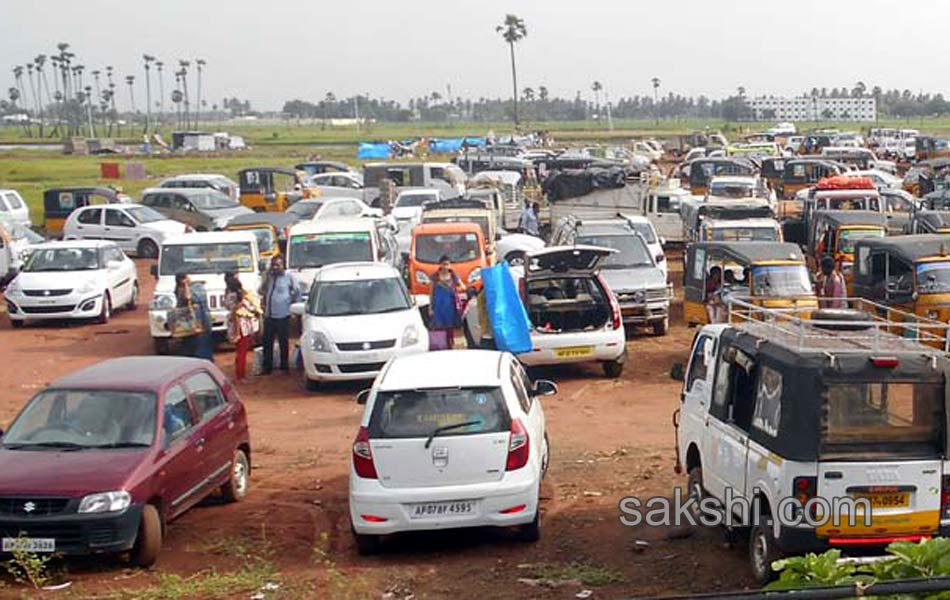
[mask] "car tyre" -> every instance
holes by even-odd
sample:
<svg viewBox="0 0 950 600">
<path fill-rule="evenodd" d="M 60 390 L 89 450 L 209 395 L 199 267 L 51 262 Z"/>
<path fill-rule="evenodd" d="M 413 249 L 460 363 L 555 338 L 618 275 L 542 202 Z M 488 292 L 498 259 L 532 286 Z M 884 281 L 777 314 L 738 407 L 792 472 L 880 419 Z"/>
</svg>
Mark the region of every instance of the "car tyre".
<svg viewBox="0 0 950 600">
<path fill-rule="evenodd" d="M 353 533 L 354 538 L 357 548 L 358 554 L 361 556 L 370 556 L 380 553 L 382 549 L 382 538 L 378 535 L 357 534 L 354 530 Z"/>
<path fill-rule="evenodd" d="M 97 323 L 102 324 L 107 324 L 111 317 L 111 301 L 109 293 L 105 293 L 103 297 L 102 308 L 100 314 L 97 318 Z"/>
<path fill-rule="evenodd" d="M 759 524 L 752 528 L 749 539 L 749 556 L 753 574 L 756 580 L 763 586 L 777 578 L 777 574 L 772 568 L 772 563 L 782 556 L 772 532 L 771 520 L 767 519 L 765 523 Z"/>
<path fill-rule="evenodd" d="M 652 327 L 654 336 L 661 337 L 667 335 L 669 330 L 669 317 L 665 317 L 662 321 L 654 323 Z"/>
<path fill-rule="evenodd" d="M 136 310 L 138 306 L 139 296 L 140 292 L 139 285 L 137 282 L 133 284 L 133 288 L 131 296 L 129 301 L 126 306 L 127 310 L 132 311 Z"/>
<path fill-rule="evenodd" d="M 320 381 L 311 378 L 304 373 L 303 377 L 304 379 L 304 386 L 307 391 L 315 392 L 320 389 Z"/>
<path fill-rule="evenodd" d="M 166 355 L 170 354 L 171 346 L 171 338 L 153 338 L 153 342 L 154 350 L 156 355 Z"/>
<path fill-rule="evenodd" d="M 22 328 L 24 325 L 25 321 L 17 319 L 10 319 L 10 324 L 12 328 Z"/>
<path fill-rule="evenodd" d="M 603 369 L 605 376 L 612 379 L 616 379 L 620 377 L 623 371 L 624 363 L 619 360 L 613 360 L 611 361 L 607 361 L 603 363 Z"/>
<path fill-rule="evenodd" d="M 236 449 L 233 456 L 230 471 L 230 475 L 228 481 L 220 487 L 220 492 L 227 503 L 239 502 L 246 497 L 249 485 L 250 469 L 249 461 L 245 452 L 241 449 Z"/>
<path fill-rule="evenodd" d="M 545 476 L 548 470 L 550 462 L 551 448 L 547 432 L 545 432 L 544 437 L 544 449 L 545 451 L 542 458 L 541 473 L 543 478 Z"/>
<path fill-rule="evenodd" d="M 141 258 L 154 259 L 158 257 L 159 250 L 156 242 L 148 238 L 144 238 L 138 243 L 137 250 L 137 255 Z"/>
<path fill-rule="evenodd" d="M 534 519 L 529 523 L 519 526 L 518 537 L 521 541 L 528 543 L 535 543 L 539 541 L 541 537 L 540 518 L 541 513 L 540 506 L 540 494 L 539 499 L 534 517 Z"/>
<path fill-rule="evenodd" d="M 162 546 L 162 525 L 160 516 L 156 507 L 147 503 L 143 508 L 137 537 L 131 553 L 131 562 L 136 566 L 143 568 L 151 567 L 156 561 Z"/>
<path fill-rule="evenodd" d="M 699 523 L 700 511 L 700 503 L 705 497 L 705 491 L 703 485 L 703 475 L 702 468 L 698 466 L 689 470 L 687 485 L 687 491 L 688 499 L 694 501 L 692 510 L 690 511 L 694 519 Z"/>
</svg>

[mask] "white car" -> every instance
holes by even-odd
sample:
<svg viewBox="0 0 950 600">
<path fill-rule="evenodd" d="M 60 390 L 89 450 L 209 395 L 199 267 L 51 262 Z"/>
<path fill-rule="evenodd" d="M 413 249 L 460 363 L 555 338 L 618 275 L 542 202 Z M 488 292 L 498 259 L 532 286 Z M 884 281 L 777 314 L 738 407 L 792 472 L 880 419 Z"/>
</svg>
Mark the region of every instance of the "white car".
<svg viewBox="0 0 950 600">
<path fill-rule="evenodd" d="M 28 227 L 16 222 L 10 222 L 0 217 L 0 288 L 9 283 L 20 269 L 34 247 L 45 242 L 44 238 Z"/>
<path fill-rule="evenodd" d="M 549 381 L 531 382 L 519 362 L 508 353 L 462 350 L 397 357 L 390 361 L 370 389 L 359 394 L 367 403 L 353 447 L 349 487 L 350 520 L 360 554 L 372 554 L 380 549 L 382 536 L 399 532 L 472 527 L 518 527 L 521 539 L 532 543 L 540 538 L 540 485 L 550 459 L 544 412 L 539 397 L 556 393 L 557 387 Z"/>
<path fill-rule="evenodd" d="M 139 287 L 135 265 L 114 242 L 96 240 L 48 242 L 34 246 L 23 267 L 4 292 L 11 326 L 18 327 L 29 321 L 53 319 L 82 319 L 95 318 L 100 323 L 107 323 L 114 310 L 121 307 L 133 309 L 138 305 Z"/>
<path fill-rule="evenodd" d="M 519 355 L 519 361 L 528 366 L 534 366 L 592 362 L 600 363 L 607 377 L 620 378 L 627 357 L 625 331 L 621 309 L 616 296 L 599 274 L 598 263 L 604 257 L 617 251 L 612 249 L 580 245 L 547 248 L 527 256 L 526 268 L 512 267 L 511 272 L 514 279 L 524 278 L 524 300 L 530 323 L 532 350 Z M 470 348 L 494 348 L 493 334 L 482 327 L 478 306 L 483 299 L 483 292 L 473 297 L 467 304 L 463 316 L 463 331 Z M 520 282 L 515 283 L 521 289 Z"/>
<path fill-rule="evenodd" d="M 392 216 L 397 223 L 398 231 L 396 236 L 400 250 L 403 254 L 408 255 L 411 243 L 412 229 L 422 221 L 422 211 L 425 204 L 438 202 L 442 200 L 441 192 L 437 189 L 431 188 L 408 188 L 399 192 L 392 208 Z"/>
<path fill-rule="evenodd" d="M 655 227 L 648 217 L 640 215 L 631 215 L 623 214 L 622 216 L 633 229 L 642 236 L 657 266 L 663 273 L 664 277 L 668 277 L 668 265 L 663 247 L 666 241 L 658 235 Z"/>
<path fill-rule="evenodd" d="M 357 198 L 337 197 L 313 197 L 308 199 L 298 200 L 285 211 L 297 215 L 303 221 L 314 221 L 328 218 L 374 216 L 381 215 L 381 211 L 370 207 Z"/>
<path fill-rule="evenodd" d="M 374 219 L 364 218 L 333 218 L 297 223 L 290 230 L 288 237 L 288 248 L 286 256 L 286 268 L 299 284 L 302 292 L 307 293 L 318 270 L 332 264 L 352 262 L 387 262 L 395 265 L 397 257 L 386 254 L 389 249 L 385 243 Z"/>
<path fill-rule="evenodd" d="M 16 190 L 8 189 L 0 189 L 0 216 L 4 216 L 11 221 L 21 224 L 27 227 L 32 226 L 28 205 Z"/>
<path fill-rule="evenodd" d="M 374 378 L 388 360 L 394 356 L 428 352 L 428 335 L 419 308 L 428 304 L 428 297 L 411 297 L 398 270 L 392 266 L 380 263 L 364 262 L 336 264 L 322 268 L 315 275 L 306 304 L 296 304 L 291 308 L 294 313 L 302 316 L 302 331 L 300 342 L 307 388 L 315 391 L 321 381 L 338 381 Z"/>
<path fill-rule="evenodd" d="M 349 172 L 338 172 L 334 171 L 313 175 L 311 178 L 311 185 L 320 190 L 325 196 L 363 198 L 363 177 L 361 173 Z"/>
<path fill-rule="evenodd" d="M 867 177 L 873 180 L 875 187 L 880 188 L 902 189 L 903 180 L 889 172 L 877 169 L 867 169 L 869 170 L 850 171 L 844 174 L 848 177 Z"/>
<path fill-rule="evenodd" d="M 66 220 L 63 229 L 64 239 L 100 239 L 114 241 L 124 252 L 133 253 L 142 258 L 157 258 L 160 246 L 166 237 L 185 233 L 190 229 L 186 224 L 170 219 L 153 209 L 143 205 L 123 203 L 117 204 L 86 206 L 73 211 Z"/>
</svg>

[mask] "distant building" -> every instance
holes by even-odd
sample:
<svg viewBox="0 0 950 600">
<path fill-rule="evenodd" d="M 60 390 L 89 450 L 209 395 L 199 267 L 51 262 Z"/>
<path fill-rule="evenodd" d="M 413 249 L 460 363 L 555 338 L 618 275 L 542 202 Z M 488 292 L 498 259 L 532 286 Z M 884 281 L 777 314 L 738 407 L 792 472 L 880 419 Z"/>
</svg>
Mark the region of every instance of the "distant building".
<svg viewBox="0 0 950 600">
<path fill-rule="evenodd" d="M 820 120 L 871 122 L 876 121 L 876 100 L 872 97 L 851 98 L 847 97 L 816 97 L 803 96 L 790 98 L 784 97 L 760 97 L 748 99 L 747 104 L 753 110 L 756 120 L 773 121 L 777 120 L 798 122 Z"/>
</svg>

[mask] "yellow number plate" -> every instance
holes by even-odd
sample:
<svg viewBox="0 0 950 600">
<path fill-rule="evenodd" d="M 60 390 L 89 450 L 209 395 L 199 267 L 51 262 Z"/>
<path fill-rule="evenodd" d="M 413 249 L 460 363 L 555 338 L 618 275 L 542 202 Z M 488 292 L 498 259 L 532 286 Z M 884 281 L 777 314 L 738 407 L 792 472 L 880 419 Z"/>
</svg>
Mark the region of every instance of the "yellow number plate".
<svg viewBox="0 0 950 600">
<path fill-rule="evenodd" d="M 909 506 L 909 492 L 887 492 L 885 493 L 864 493 L 855 495 L 855 499 L 862 498 L 867 498 L 870 502 L 872 509 L 905 508 Z"/>
<path fill-rule="evenodd" d="M 581 346 L 577 347 L 568 347 L 555 349 L 555 356 L 558 358 L 577 358 L 590 357 L 594 355 L 594 350 L 593 346 Z"/>
</svg>

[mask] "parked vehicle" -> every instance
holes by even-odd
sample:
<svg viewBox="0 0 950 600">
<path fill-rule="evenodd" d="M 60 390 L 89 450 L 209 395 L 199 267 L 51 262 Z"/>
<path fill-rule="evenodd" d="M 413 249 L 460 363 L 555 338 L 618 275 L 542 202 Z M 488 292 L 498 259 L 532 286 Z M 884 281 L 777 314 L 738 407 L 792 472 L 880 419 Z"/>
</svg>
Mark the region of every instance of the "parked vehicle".
<svg viewBox="0 0 950 600">
<path fill-rule="evenodd" d="M 950 233 L 950 193 L 939 191 L 927 195 L 914 205 L 906 229 L 906 233 L 913 234 L 936 233 Z"/>
<path fill-rule="evenodd" d="M 429 295 L 431 288 L 431 278 L 439 266 L 439 259 L 444 255 L 448 257 L 452 265 L 452 269 L 467 287 L 481 288 L 481 269 L 490 265 L 485 252 L 485 245 L 482 228 L 476 223 L 466 222 L 431 222 L 418 225 L 413 229 L 409 257 L 408 272 L 410 276 L 410 288 L 413 294 Z"/>
<path fill-rule="evenodd" d="M 356 198 L 319 196 L 297 201 L 286 209 L 285 213 L 295 215 L 300 221 L 309 221 L 327 218 L 346 217 L 355 217 L 380 214 L 378 210 L 369 207 L 363 202 Z"/>
<path fill-rule="evenodd" d="M 121 201 L 119 196 L 112 188 L 88 187 L 65 187 L 48 189 L 43 192 L 44 210 L 44 228 L 47 236 L 56 237 L 61 235 L 66 219 L 73 210 L 89 205 L 113 204 Z"/>
<path fill-rule="evenodd" d="M 869 169 L 865 170 L 848 171 L 846 175 L 850 177 L 866 177 L 871 179 L 875 186 L 880 191 L 883 189 L 900 189 L 902 185 L 902 179 L 888 172 L 877 169 Z"/>
<path fill-rule="evenodd" d="M 843 210 L 830 210 L 828 211 L 816 211 L 812 216 L 813 227 L 810 232 L 809 242 L 807 248 L 807 259 L 810 267 L 816 270 L 823 256 L 831 255 L 839 265 L 844 276 L 849 292 L 854 279 L 854 248 L 858 240 L 873 237 L 884 238 L 887 234 L 886 218 L 880 213 L 869 211 Z"/>
<path fill-rule="evenodd" d="M 473 197 L 478 191 L 493 189 L 497 190 L 502 196 L 500 203 L 493 200 L 492 204 L 498 217 L 498 228 L 505 230 L 514 230 L 518 228 L 521 213 L 528 198 L 520 171 L 495 171 L 487 170 L 479 173 L 470 179 L 468 185 L 469 196 Z M 534 173 L 533 168 L 529 172 Z"/>
<path fill-rule="evenodd" d="M 319 191 L 323 196 L 344 197 L 350 197 L 363 200 L 363 179 L 362 174 L 348 171 L 344 172 L 337 171 L 313 175 L 310 183 L 311 187 Z"/>
<path fill-rule="evenodd" d="M 345 173 L 352 172 L 351 167 L 345 163 L 334 161 L 311 161 L 294 165 L 295 170 L 303 172 L 312 177 L 316 175 L 327 173 Z"/>
<path fill-rule="evenodd" d="M 855 303 L 854 310 L 818 310 L 811 320 L 792 318 L 782 311 L 738 305 L 740 311 L 755 311 L 747 322 L 704 327 L 695 338 L 688 367 L 677 366 L 671 374 L 685 382 L 677 415 L 677 472 L 686 467 L 688 496 L 698 502 L 708 498 L 731 509 L 740 505 L 726 498 L 754 500 L 755 513 L 735 515 L 749 533 L 749 557 L 754 577 L 763 584 L 776 577 L 772 562 L 784 556 L 823 551 L 830 548 L 879 550 L 896 539 L 914 541 L 942 533 L 942 524 L 950 510 L 943 441 L 946 435 L 946 383 L 950 367 L 945 353 L 918 342 L 917 321 L 903 324 L 904 315 L 894 315 L 890 320 L 872 317 L 879 309 L 867 303 Z M 825 506 L 806 519 L 780 516 L 779 507 L 797 517 L 813 506 Z"/>
<path fill-rule="evenodd" d="M 310 289 L 307 303 L 293 306 L 293 312 L 302 316 L 302 334 L 300 340 L 306 385 L 309 390 L 316 390 L 321 382 L 375 378 L 392 357 L 428 351 L 428 334 L 419 309 L 428 307 L 428 296 L 410 297 L 398 269 L 390 265 L 370 262 L 334 264 L 320 269 L 315 275 Z"/>
<path fill-rule="evenodd" d="M 687 198 L 691 197 L 689 190 L 679 187 L 679 180 L 672 179 L 655 186 L 651 186 L 644 191 L 640 206 L 640 212 L 650 220 L 658 236 L 666 242 L 684 242 L 683 233 L 683 225 L 681 213 L 681 203 Z"/>
<path fill-rule="evenodd" d="M 784 164 L 781 181 L 776 188 L 777 196 L 782 200 L 794 200 L 799 191 L 816 185 L 821 179 L 841 174 L 845 169 L 831 161 L 813 158 L 788 159 Z M 793 205 L 787 206 L 783 204 L 783 208 L 779 211 L 782 216 L 795 216 L 800 214 L 800 208 Z"/>
<path fill-rule="evenodd" d="M 517 357 L 524 365 L 531 366 L 592 362 L 600 363 L 607 377 L 619 378 L 627 358 L 625 331 L 622 312 L 616 297 L 599 271 L 600 261 L 617 251 L 612 249 L 586 246 L 546 248 L 528 255 L 524 269 L 512 269 L 512 276 L 519 280 L 519 285 L 532 328 L 531 332 L 532 350 Z M 469 348 L 494 348 L 492 332 L 483 327 L 478 307 L 483 298 L 479 293 L 467 303 L 463 316 L 463 328 Z"/>
<path fill-rule="evenodd" d="M 0 517 L 0 535 L 5 553 L 14 550 L 67 556 L 130 553 L 131 563 L 141 567 L 151 566 L 160 554 L 167 525 L 210 494 L 218 493 L 228 502 L 242 501 L 247 492 L 250 473 L 250 446 L 246 411 L 234 387 L 212 362 L 191 358 L 124 357 L 104 361 L 55 380 L 27 403 L 0 439 L 0 496 L 6 509 Z"/>
<path fill-rule="evenodd" d="M 682 236 L 687 244 L 700 241 L 702 225 L 707 220 L 728 220 L 767 219 L 774 218 L 774 211 L 768 200 L 760 198 L 734 199 L 714 198 L 702 198 L 690 197 L 681 203 L 683 230 Z"/>
<path fill-rule="evenodd" d="M 179 189 L 184 188 L 211 189 L 226 194 L 233 202 L 239 202 L 240 196 L 240 190 L 238 184 L 229 178 L 225 176 L 217 174 L 184 174 L 168 178 L 160 182 L 158 187 Z"/>
<path fill-rule="evenodd" d="M 700 158 L 689 163 L 689 186 L 692 194 L 698 196 L 706 195 L 709 182 L 713 177 L 725 175 L 740 175 L 751 176 L 755 174 L 756 169 L 753 163 L 745 158 Z"/>
<path fill-rule="evenodd" d="M 370 163 L 365 165 L 363 173 L 364 185 L 363 201 L 375 208 L 379 208 L 380 182 L 384 178 L 393 181 L 397 192 L 406 187 L 429 187 L 440 190 L 442 197 L 447 199 L 464 196 L 466 175 L 457 165 L 449 163 L 414 163 L 394 162 L 392 163 Z"/>
<path fill-rule="evenodd" d="M 31 228 L 32 224 L 28 205 L 22 197 L 16 190 L 10 189 L 0 189 L 0 216 L 10 221 L 23 225 Z"/>
<path fill-rule="evenodd" d="M 876 156 L 872 150 L 865 148 L 858 148 L 836 147 L 824 147 L 821 151 L 822 157 L 854 166 L 861 170 L 874 169 L 878 169 L 892 173 L 896 173 L 896 166 L 894 162 L 881 160 Z"/>
<path fill-rule="evenodd" d="M 157 258 L 162 241 L 169 236 L 185 233 L 190 227 L 184 223 L 170 219 L 148 206 L 124 203 L 82 207 L 72 212 L 66 220 L 63 231 L 63 237 L 68 240 L 89 239 L 99 239 L 115 242 L 125 253 L 133 253 L 142 258 Z"/>
<path fill-rule="evenodd" d="M 45 242 L 44 238 L 25 225 L 0 219 L 0 289 L 6 286 L 17 274 L 35 246 Z"/>
<path fill-rule="evenodd" d="M 188 225 L 196 231 L 222 231 L 233 217 L 253 213 L 250 209 L 229 199 L 225 194 L 208 188 L 149 188 L 142 192 L 141 204 L 153 209 L 171 219 Z"/>
<path fill-rule="evenodd" d="M 501 236 L 497 228 L 497 222 L 494 207 L 486 204 L 479 200 L 457 198 L 424 205 L 422 213 L 422 223 L 475 223 L 482 229 L 482 239 L 485 245 L 485 254 L 488 264 L 493 264 L 495 260 L 494 245 Z"/>
<path fill-rule="evenodd" d="M 290 229 L 287 251 L 287 271 L 293 275 L 299 283 L 302 291 L 309 290 L 316 272 L 323 267 L 339 263 L 362 262 L 383 262 L 395 265 L 398 257 L 392 255 L 393 250 L 382 240 L 375 220 L 371 218 L 337 218 L 298 223 Z"/>
<path fill-rule="evenodd" d="M 169 327 L 169 312 L 176 307 L 175 288 L 175 276 L 180 273 L 187 274 L 197 290 L 202 290 L 205 294 L 212 324 L 212 332 L 220 336 L 226 333 L 229 320 L 229 311 L 225 304 L 225 290 L 224 273 L 235 271 L 244 288 L 255 291 L 261 288 L 261 273 L 267 265 L 261 261 L 255 234 L 248 232 L 214 232 L 189 233 L 167 238 L 162 244 L 158 263 L 151 268 L 152 273 L 157 279 L 153 298 L 149 306 L 149 326 L 156 354 L 166 354 L 170 352 L 173 341 Z"/>
<path fill-rule="evenodd" d="M 412 229 L 422 221 L 423 208 L 425 204 L 439 202 L 441 198 L 439 191 L 431 188 L 406 188 L 399 193 L 392 208 L 392 216 L 395 220 L 397 225 L 397 238 L 400 254 L 408 257 L 411 245 Z"/>
<path fill-rule="evenodd" d="M 701 221 L 698 241 L 722 241 L 726 242 L 757 241 L 765 241 L 782 242 L 782 227 L 775 219 L 767 218 L 750 218 L 746 219 L 705 219 Z"/>
<path fill-rule="evenodd" d="M 541 397 L 557 393 L 555 383 L 540 380 L 532 383 L 517 360 L 509 354 L 486 351 L 457 351 L 396 357 L 388 363 L 371 388 L 359 395 L 367 403 L 353 447 L 349 492 L 350 521 L 360 554 L 379 552 L 381 536 L 399 532 L 469 527 L 517 527 L 520 539 L 531 543 L 540 539 L 540 485 L 549 463 L 549 446 Z"/>
<path fill-rule="evenodd" d="M 280 213 L 273 212 L 269 213 L 256 213 L 240 215 L 231 219 L 225 231 L 251 231 L 257 238 L 258 250 L 262 258 L 269 262 L 273 257 L 282 255 L 286 247 L 290 228 L 301 220 L 298 216 L 290 212 Z"/>
<path fill-rule="evenodd" d="M 737 199 L 758 197 L 759 198 L 769 198 L 768 192 L 765 188 L 763 181 L 756 176 L 715 176 L 710 179 L 707 185 L 706 197 L 725 198 Z"/>
<path fill-rule="evenodd" d="M 238 172 L 240 191 L 240 203 L 256 212 L 283 212 L 291 205 L 303 198 L 310 197 L 311 193 L 308 187 L 309 179 L 304 172 L 276 167 L 255 167 L 242 170 Z"/>
<path fill-rule="evenodd" d="M 7 287 L 4 294 L 9 319 L 13 327 L 20 327 L 30 321 L 57 319 L 95 319 L 100 323 L 107 323 L 115 309 L 122 308 L 135 309 L 139 298 L 139 287 L 135 265 L 114 242 L 99 240 L 45 242 L 34 246 L 18 274 Z"/>
<path fill-rule="evenodd" d="M 911 158 L 919 160 L 931 160 L 937 158 L 945 158 L 950 157 L 950 140 L 937 138 L 932 136 L 916 136 L 914 139 L 914 154 Z"/>
</svg>

